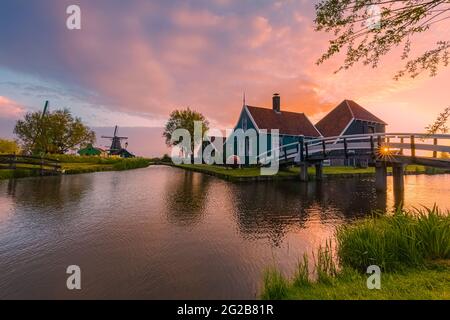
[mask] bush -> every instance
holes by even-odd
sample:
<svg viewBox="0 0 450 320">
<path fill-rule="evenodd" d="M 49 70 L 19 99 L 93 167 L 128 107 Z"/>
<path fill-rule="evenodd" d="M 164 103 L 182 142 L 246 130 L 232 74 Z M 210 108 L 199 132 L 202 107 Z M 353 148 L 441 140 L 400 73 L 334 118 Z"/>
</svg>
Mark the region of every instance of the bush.
<svg viewBox="0 0 450 320">
<path fill-rule="evenodd" d="M 140 168 L 146 167 L 150 165 L 151 161 L 151 160 L 143 158 L 131 158 L 129 159 L 122 159 L 122 161 L 113 164 L 114 171 L 115 170 L 126 170 Z"/>
<path fill-rule="evenodd" d="M 83 156 L 64 154 L 50 154 L 45 156 L 45 158 L 53 159 L 58 160 L 64 163 L 79 163 L 102 164 L 114 164 L 122 161 L 127 159 L 125 159 L 118 157 L 110 157 L 88 156 Z"/>
<path fill-rule="evenodd" d="M 0 138 L 0 154 L 18 154 L 20 151 L 20 149 L 16 141 L 13 140 L 3 139 Z"/>
<path fill-rule="evenodd" d="M 172 161 L 171 157 L 167 154 L 164 154 L 162 158 L 161 157 L 161 162 L 167 163 L 171 163 Z"/>
</svg>

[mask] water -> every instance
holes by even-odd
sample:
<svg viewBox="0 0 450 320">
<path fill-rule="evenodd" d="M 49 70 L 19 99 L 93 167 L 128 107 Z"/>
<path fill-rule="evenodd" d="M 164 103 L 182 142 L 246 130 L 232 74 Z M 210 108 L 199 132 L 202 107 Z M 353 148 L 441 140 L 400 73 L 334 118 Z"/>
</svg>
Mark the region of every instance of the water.
<svg viewBox="0 0 450 320">
<path fill-rule="evenodd" d="M 19 298 L 45 298 L 70 299 L 74 298 L 199 299 L 255 299 L 260 290 L 263 269 L 271 265 L 276 265 L 288 274 L 292 272 L 298 258 L 305 252 L 310 252 L 332 235 L 337 225 L 362 217 L 373 209 L 393 208 L 394 203 L 391 178 L 387 195 L 376 195 L 373 179 L 347 179 L 305 184 L 294 181 L 232 184 L 212 177 L 168 167 L 154 167 L 148 169 L 57 177 L 23 179 L 14 181 L 0 181 L 0 299 Z M 406 177 L 404 202 L 407 207 L 437 203 L 443 208 L 450 209 L 450 175 Z M 70 291 L 66 289 L 66 267 L 74 264 L 80 266 L 82 271 L 82 291 Z"/>
</svg>

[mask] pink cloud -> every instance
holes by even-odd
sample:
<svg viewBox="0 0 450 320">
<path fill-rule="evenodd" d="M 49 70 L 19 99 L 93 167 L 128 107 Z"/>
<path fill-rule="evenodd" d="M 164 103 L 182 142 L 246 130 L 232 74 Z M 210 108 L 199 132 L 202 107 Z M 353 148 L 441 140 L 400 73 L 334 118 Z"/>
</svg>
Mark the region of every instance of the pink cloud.
<svg viewBox="0 0 450 320">
<path fill-rule="evenodd" d="M 25 113 L 25 109 L 23 106 L 16 102 L 6 97 L 2 96 L 0 96 L 0 118 L 4 118 L 13 119 L 17 118 L 21 116 Z"/>
<path fill-rule="evenodd" d="M 174 11 L 171 16 L 172 22 L 176 25 L 181 27 L 196 28 L 206 28 L 216 26 L 224 19 L 217 15 L 216 15 L 205 9 L 201 10 L 195 10 L 187 8 L 183 8 Z"/>
<path fill-rule="evenodd" d="M 250 43 L 253 48 L 256 48 L 264 44 L 270 39 L 272 32 L 272 27 L 267 19 L 263 17 L 259 16 L 253 19 L 252 26 L 255 30 L 255 34 L 251 40 Z"/>
<path fill-rule="evenodd" d="M 250 5 L 224 0 L 214 0 L 223 10 L 218 10 L 217 6 L 171 5 L 164 3 L 140 1 L 121 7 L 119 11 L 109 10 L 110 6 L 100 7 L 88 2 L 83 3 L 83 31 L 76 33 L 65 33 L 58 47 L 63 53 L 55 65 L 62 67 L 85 88 L 95 93 L 103 106 L 113 111 L 128 112 L 146 118 L 164 120 L 173 109 L 189 106 L 202 112 L 213 122 L 225 126 L 234 124 L 241 108 L 243 91 L 247 96 L 247 103 L 270 107 L 272 93 L 279 92 L 282 96 L 282 107 L 286 110 L 304 112 L 316 119 L 346 98 L 355 100 L 392 124 L 392 114 L 386 106 L 404 106 L 407 102 L 411 109 L 437 111 L 448 98 L 441 84 L 450 82 L 450 73 L 445 72 L 437 79 L 424 78 L 394 82 L 391 77 L 399 67 L 399 55 L 393 55 L 383 60 L 378 69 L 361 66 L 336 74 L 332 73 L 343 61 L 341 55 L 320 66 L 315 65 L 316 59 L 326 50 L 330 35 L 313 31 L 313 4 L 309 1 L 283 1 Z M 429 41 L 423 41 L 427 45 L 436 38 Z"/>
</svg>

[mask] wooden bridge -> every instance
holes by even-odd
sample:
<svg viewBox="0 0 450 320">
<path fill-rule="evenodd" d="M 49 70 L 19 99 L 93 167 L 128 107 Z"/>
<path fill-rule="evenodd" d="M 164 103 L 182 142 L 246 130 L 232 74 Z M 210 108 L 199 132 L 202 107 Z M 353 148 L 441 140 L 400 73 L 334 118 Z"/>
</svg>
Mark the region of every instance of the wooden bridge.
<svg viewBox="0 0 450 320">
<path fill-rule="evenodd" d="M 60 163 L 58 160 L 35 156 L 30 156 L 11 154 L 4 155 L 0 155 L 0 170 L 25 170 L 38 171 L 40 175 L 56 175 L 62 173 L 62 168 Z"/>
<path fill-rule="evenodd" d="M 313 164 L 316 168 L 316 179 L 322 179 L 324 161 L 334 159 L 355 159 L 361 162 L 366 162 L 368 166 L 374 166 L 376 170 L 376 190 L 385 191 L 387 187 L 387 168 L 392 167 L 394 182 L 394 188 L 404 190 L 404 169 L 406 165 L 413 164 L 430 167 L 450 169 L 450 159 L 439 158 L 438 153 L 450 153 L 450 134 L 444 134 L 402 133 L 375 133 L 373 134 L 366 134 L 339 136 L 306 140 L 301 136 L 298 142 L 283 145 L 266 153 L 259 157 L 260 163 L 265 163 L 277 158 L 280 165 L 300 165 L 300 178 L 303 182 L 308 180 L 307 168 Z"/>
</svg>

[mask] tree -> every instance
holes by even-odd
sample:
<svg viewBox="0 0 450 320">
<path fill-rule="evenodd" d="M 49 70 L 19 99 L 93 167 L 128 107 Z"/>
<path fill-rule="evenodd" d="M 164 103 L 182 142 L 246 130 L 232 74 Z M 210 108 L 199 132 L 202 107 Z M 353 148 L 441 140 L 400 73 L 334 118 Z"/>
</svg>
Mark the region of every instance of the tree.
<svg viewBox="0 0 450 320">
<path fill-rule="evenodd" d="M 24 119 L 17 121 L 14 132 L 19 138 L 21 142 L 23 150 L 27 153 L 39 154 L 40 153 L 49 153 L 62 154 L 88 144 L 95 142 L 95 133 L 82 123 L 81 119 L 77 117 L 73 117 L 69 110 L 65 109 L 48 113 L 44 115 L 40 112 L 32 112 L 26 114 Z"/>
<path fill-rule="evenodd" d="M 20 152 L 20 150 L 19 146 L 16 141 L 13 140 L 3 139 L 0 138 L 0 155 L 1 153 L 8 154 L 16 154 Z"/>
<path fill-rule="evenodd" d="M 194 121 L 200 121 L 202 125 L 202 137 L 205 132 L 209 130 L 209 123 L 206 119 L 201 113 L 191 110 L 188 108 L 184 110 L 176 110 L 171 113 L 169 119 L 166 124 L 163 133 L 163 137 L 165 137 L 165 141 L 168 146 L 175 146 L 181 143 L 181 141 L 172 142 L 171 139 L 173 132 L 178 129 L 186 129 L 190 133 L 191 137 L 190 150 L 182 150 L 182 152 L 187 152 L 193 154 L 195 144 L 200 143 L 200 141 L 194 141 L 195 136 L 194 133 Z"/>
<path fill-rule="evenodd" d="M 330 43 L 328 50 L 318 60 L 316 64 L 320 64 L 342 51 L 346 46 L 346 55 L 343 65 L 335 72 L 352 67 L 356 62 L 361 62 L 365 65 L 370 65 L 374 68 L 378 66 L 380 58 L 396 47 L 400 46 L 404 49 L 400 59 L 405 60 L 409 59 L 401 70 L 393 78 L 398 79 L 407 74 L 411 77 L 415 77 L 425 70 L 429 71 L 431 76 L 435 76 L 440 65 L 449 66 L 449 55 L 450 41 L 446 39 L 439 40 L 434 47 L 423 52 L 411 59 L 412 40 L 415 35 L 431 30 L 432 26 L 450 18 L 450 0 L 321 0 L 316 6 L 316 17 L 315 22 L 317 31 L 333 32 L 335 37 Z"/>
<path fill-rule="evenodd" d="M 450 107 L 446 107 L 443 112 L 441 112 L 435 121 L 431 124 L 426 127 L 425 128 L 427 132 L 427 134 L 431 135 L 439 133 L 445 134 L 448 133 L 449 129 L 447 125 L 447 122 L 450 116 Z"/>
<path fill-rule="evenodd" d="M 448 120 L 450 116 L 450 107 L 446 107 L 443 112 L 441 112 L 434 122 L 426 127 L 425 128 L 427 132 L 427 135 L 431 135 L 439 133 L 445 134 L 449 132 L 449 129 L 447 125 Z M 446 152 L 441 152 L 440 158 L 447 159 L 450 157 L 448 153 Z"/>
</svg>

